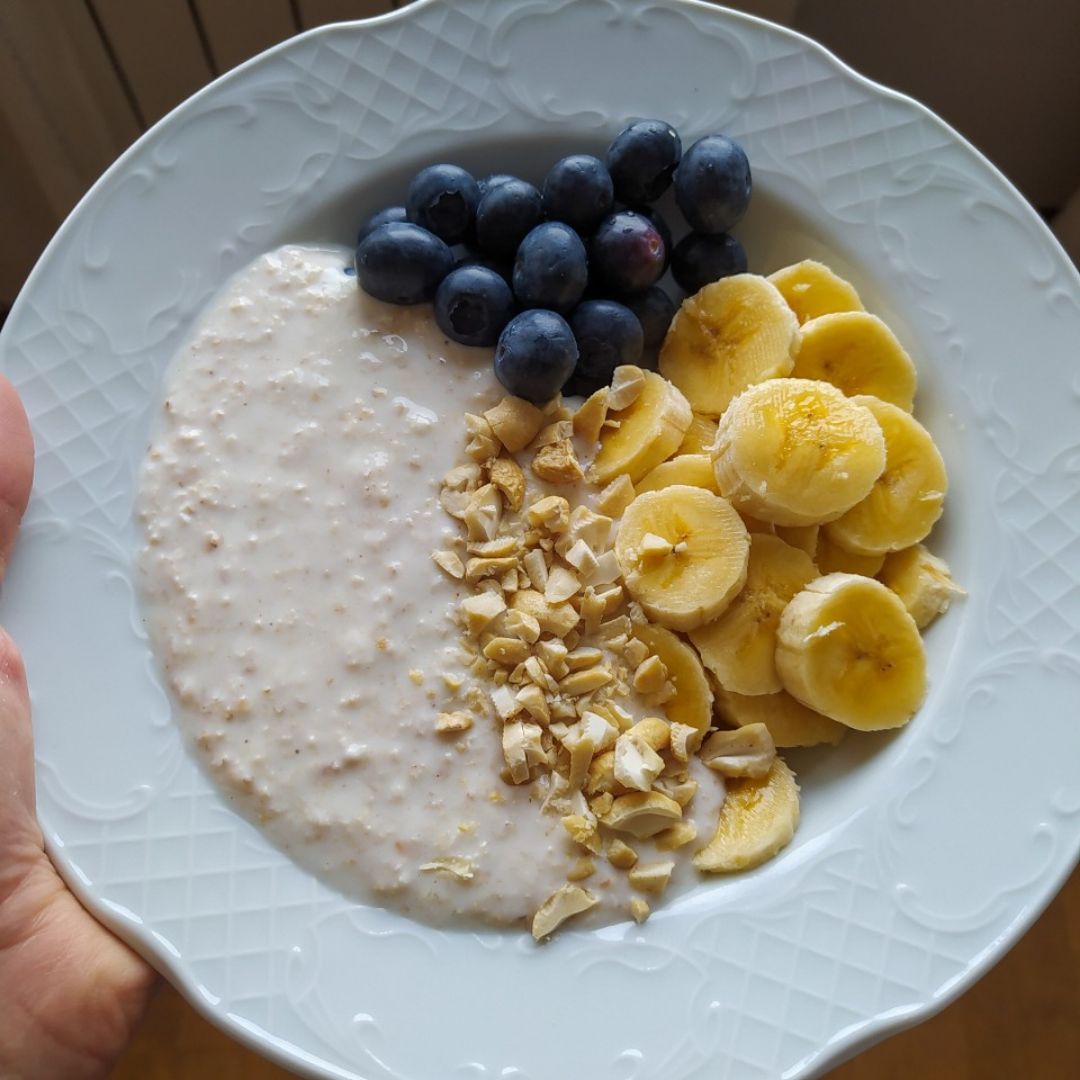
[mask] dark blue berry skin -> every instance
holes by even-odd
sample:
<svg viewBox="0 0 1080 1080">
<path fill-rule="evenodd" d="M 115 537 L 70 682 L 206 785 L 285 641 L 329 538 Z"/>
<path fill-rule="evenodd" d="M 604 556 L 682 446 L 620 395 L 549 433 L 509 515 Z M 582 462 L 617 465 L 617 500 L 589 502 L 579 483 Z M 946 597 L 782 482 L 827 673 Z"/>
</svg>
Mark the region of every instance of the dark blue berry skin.
<svg viewBox="0 0 1080 1080">
<path fill-rule="evenodd" d="M 469 235 L 480 195 L 476 180 L 465 169 L 449 164 L 436 164 L 423 169 L 414 177 L 409 186 L 406 201 L 408 220 L 429 230 L 448 244 L 453 244 L 463 240 Z"/>
<path fill-rule="evenodd" d="M 659 198 L 670 186 L 682 154 L 681 141 L 672 125 L 660 120 L 641 120 L 628 125 L 615 137 L 607 153 L 606 163 L 613 182 L 616 198 L 628 203 L 650 203 Z"/>
<path fill-rule="evenodd" d="M 665 290 L 658 286 L 654 286 L 645 292 L 635 297 L 630 297 L 625 300 L 626 306 L 636 315 L 641 326 L 645 351 L 649 352 L 659 348 L 662 344 L 675 313 L 677 307 Z"/>
<path fill-rule="evenodd" d="M 507 325 L 499 338 L 495 353 L 494 366 L 496 377 L 508 392 L 540 406 L 552 399 L 562 388 L 573 372 L 578 358 L 577 345 L 571 328 L 559 314 L 549 310 L 533 309 L 515 316 Z"/>
<path fill-rule="evenodd" d="M 508 178 L 482 195 L 476 211 L 475 238 L 477 246 L 486 253 L 499 258 L 512 258 L 521 242 L 530 231 L 541 222 L 543 214 L 541 194 L 533 185 L 518 179 Z"/>
<path fill-rule="evenodd" d="M 481 266 L 494 272 L 504 279 L 508 286 L 512 286 L 512 263 L 487 256 L 481 253 L 466 250 L 456 259 L 455 269 L 468 266 Z"/>
<path fill-rule="evenodd" d="M 673 248 L 673 239 L 671 230 L 658 208 L 641 205 L 626 206 L 625 209 L 631 210 L 646 217 L 656 228 L 664 242 L 665 248 L 665 270 L 670 262 L 671 255 Z"/>
<path fill-rule="evenodd" d="M 453 266 L 452 251 L 443 241 L 428 231 L 414 224 L 393 222 L 377 226 L 357 247 L 355 260 L 359 285 L 370 295 L 378 299 L 400 305 L 410 305 L 432 299 L 440 283 Z"/>
<path fill-rule="evenodd" d="M 635 211 L 623 210 L 609 215 L 600 225 L 592 238 L 590 246 L 590 268 L 597 283 L 616 295 L 641 293 L 646 290 L 663 275 L 667 262 L 667 249 L 660 231 L 647 217 Z"/>
<path fill-rule="evenodd" d="M 743 217 L 750 202 L 752 186 L 751 170 L 746 154 L 738 143 L 723 135 L 708 135 L 697 141 L 684 154 L 675 176 L 674 186 L 676 201 L 692 230 L 709 235 L 725 233 Z"/>
<path fill-rule="evenodd" d="M 435 295 L 434 304 L 435 320 L 444 333 L 453 340 L 469 346 L 493 346 L 514 314 L 515 304 L 510 287 L 498 273 L 479 265 L 470 265 L 454 269 L 443 279 Z"/>
<path fill-rule="evenodd" d="M 358 246 L 367 235 L 380 225 L 390 223 L 403 223 L 407 221 L 407 214 L 404 206 L 390 206 L 377 211 L 366 220 L 359 230 L 356 242 Z"/>
<path fill-rule="evenodd" d="M 479 192 L 481 197 L 495 187 L 509 180 L 518 179 L 510 174 L 492 174 L 477 181 Z"/>
<path fill-rule="evenodd" d="M 643 331 L 637 318 L 627 306 L 612 300 L 599 299 L 582 302 L 571 315 L 570 323 L 578 348 L 578 359 L 573 375 L 565 387 L 565 393 L 587 395 L 610 383 L 615 368 L 620 365 L 640 363 L 643 351 Z"/>
<path fill-rule="evenodd" d="M 520 244 L 515 260 L 513 274 L 513 290 L 522 308 L 544 308 L 564 314 L 569 313 L 581 298 L 588 279 L 588 263 L 585 248 L 579 236 L 569 225 L 559 222 L 546 222 L 534 228 Z"/>
<path fill-rule="evenodd" d="M 693 294 L 708 284 L 731 275 L 746 272 L 748 263 L 745 250 L 738 240 L 728 234 L 708 235 L 693 232 L 686 235 L 676 246 L 672 256 L 672 274 L 678 284 L 689 294 Z"/>
<path fill-rule="evenodd" d="M 543 209 L 548 219 L 566 223 L 583 235 L 589 235 L 613 207 L 613 187 L 611 178 L 603 162 L 591 155 L 572 155 L 559 160 L 549 171 L 543 185 Z"/>
</svg>

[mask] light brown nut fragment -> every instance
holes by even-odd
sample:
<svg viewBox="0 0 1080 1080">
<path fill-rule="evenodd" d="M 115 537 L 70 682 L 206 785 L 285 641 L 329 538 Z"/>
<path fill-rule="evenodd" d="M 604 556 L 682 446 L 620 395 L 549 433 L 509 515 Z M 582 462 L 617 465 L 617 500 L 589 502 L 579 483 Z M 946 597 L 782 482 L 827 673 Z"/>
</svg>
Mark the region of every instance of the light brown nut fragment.
<svg viewBox="0 0 1080 1080">
<path fill-rule="evenodd" d="M 595 863 L 591 858 L 583 857 L 577 859 L 568 871 L 566 876 L 568 881 L 575 882 L 587 879 L 594 873 L 596 868 Z"/>
<path fill-rule="evenodd" d="M 573 434 L 572 421 L 568 418 L 560 418 L 542 428 L 533 441 L 533 448 L 536 449 L 570 440 Z"/>
<path fill-rule="evenodd" d="M 606 751 L 595 756 L 591 761 L 585 784 L 585 790 L 587 794 L 592 795 L 599 793 L 611 793 L 615 785 L 614 770 L 614 751 Z"/>
<path fill-rule="evenodd" d="M 494 435 L 508 452 L 515 453 L 525 448 L 535 437 L 544 423 L 544 415 L 542 411 L 525 400 L 514 397 L 505 397 L 495 406 L 484 413 Z"/>
<path fill-rule="evenodd" d="M 614 801 L 614 796 L 608 792 L 604 792 L 589 798 L 589 807 L 593 814 L 599 819 L 611 811 Z"/>
<path fill-rule="evenodd" d="M 510 603 L 512 608 L 530 615 L 537 620 L 542 632 L 552 634 L 557 637 L 562 638 L 576 626 L 579 619 L 578 614 L 570 604 L 549 605 L 541 593 L 532 589 L 524 589 L 513 594 Z"/>
<path fill-rule="evenodd" d="M 606 854 L 608 860 L 616 869 L 629 870 L 638 862 L 638 855 L 636 851 L 619 838 L 615 838 L 608 846 Z"/>
<path fill-rule="evenodd" d="M 646 660 L 649 655 L 647 646 L 639 639 L 635 638 L 627 644 L 623 654 L 627 664 L 636 669 L 640 665 Z"/>
<path fill-rule="evenodd" d="M 523 687 L 515 695 L 517 701 L 532 718 L 542 724 L 547 724 L 550 720 L 550 711 L 548 707 L 546 696 L 539 686 L 530 684 Z"/>
<path fill-rule="evenodd" d="M 651 912 L 650 906 L 647 901 L 640 897 L 635 897 L 630 900 L 629 907 L 630 913 L 635 922 L 640 924 L 647 920 Z"/>
<path fill-rule="evenodd" d="M 622 571 L 618 563 L 617 555 L 612 548 L 597 557 L 597 565 L 589 576 L 590 583 L 598 587 L 607 586 L 620 580 Z"/>
<path fill-rule="evenodd" d="M 615 798 L 611 808 L 601 819 L 604 824 L 615 831 L 628 833 L 640 839 L 648 838 L 682 820 L 682 808 L 676 801 L 657 791 L 645 792 L 636 792 Z"/>
<path fill-rule="evenodd" d="M 645 376 L 641 368 L 631 365 L 622 365 L 615 368 L 607 401 L 609 409 L 613 411 L 619 411 L 627 408 L 635 402 L 644 390 L 645 382 Z"/>
<path fill-rule="evenodd" d="M 571 696 L 577 696 L 590 693 L 608 684 L 612 679 L 612 673 L 605 667 L 593 667 L 584 670 L 573 672 L 560 680 L 559 685 L 560 693 Z"/>
<path fill-rule="evenodd" d="M 538 725 L 522 721 L 512 721 L 504 725 L 502 736 L 503 756 L 509 770 L 511 781 L 515 784 L 521 784 L 529 779 L 531 766 L 546 758 L 541 741 L 541 729 Z"/>
<path fill-rule="evenodd" d="M 516 569 L 517 561 L 513 556 L 507 556 L 500 558 L 469 558 L 465 568 L 465 581 L 473 586 L 485 578 L 500 578 L 509 569 Z"/>
<path fill-rule="evenodd" d="M 496 618 L 506 610 L 506 604 L 502 597 L 492 592 L 487 592 L 467 597 L 459 604 L 459 611 L 462 616 L 467 631 L 473 636 L 477 636 Z"/>
<path fill-rule="evenodd" d="M 520 706 L 512 689 L 505 685 L 495 687 L 490 693 L 490 700 L 498 716 L 504 720 L 508 720 L 521 711 Z"/>
<path fill-rule="evenodd" d="M 570 510 L 568 501 L 560 496 L 551 495 L 543 498 L 532 504 L 527 511 L 527 519 L 532 526 L 553 534 L 563 532 L 567 527 L 569 523 Z"/>
<path fill-rule="evenodd" d="M 567 884 L 562 886 L 547 898 L 535 914 L 532 923 L 532 934 L 535 940 L 539 941 L 547 937 L 569 918 L 588 910 L 598 903 L 598 899 L 586 890 L 575 884 Z"/>
<path fill-rule="evenodd" d="M 608 641 L 618 637 L 628 638 L 633 629 L 630 619 L 623 614 L 612 618 L 601 624 L 598 631 L 601 638 Z"/>
<path fill-rule="evenodd" d="M 465 568 L 460 558 L 455 552 L 447 550 L 432 551 L 431 557 L 434 563 L 450 577 L 456 580 L 463 579 L 465 572 Z"/>
<path fill-rule="evenodd" d="M 655 694 L 662 691 L 668 679 L 668 670 L 658 656 L 653 655 L 646 658 L 635 670 L 633 680 L 633 687 L 639 694 Z"/>
<path fill-rule="evenodd" d="M 473 864 L 468 858 L 453 856 L 447 856 L 435 859 L 418 867 L 420 872 L 435 873 L 446 873 L 465 883 L 471 882 L 474 877 Z"/>
<path fill-rule="evenodd" d="M 595 647 L 582 646 L 569 651 L 566 657 L 566 663 L 569 671 L 576 671 L 585 669 L 596 665 L 603 659 L 603 652 Z"/>
<path fill-rule="evenodd" d="M 694 840 L 697 835 L 697 828 L 692 822 L 684 821 L 658 834 L 655 839 L 657 850 L 662 851 L 671 851 L 679 849 Z"/>
<path fill-rule="evenodd" d="M 629 879 L 632 886 L 644 892 L 660 894 L 665 890 L 670 880 L 674 867 L 674 861 L 668 861 L 645 864 L 639 864 L 629 871 Z"/>
<path fill-rule="evenodd" d="M 607 416 L 607 409 L 608 387 L 601 387 L 586 399 L 574 414 L 572 422 L 574 433 L 591 443 L 596 442 L 599 438 L 601 427 Z"/>
<path fill-rule="evenodd" d="M 702 731 L 689 725 L 675 723 L 670 726 L 670 743 L 672 754 L 677 761 L 686 763 L 697 750 L 704 735 Z"/>
<path fill-rule="evenodd" d="M 518 540 L 512 536 L 499 536 L 492 540 L 473 541 L 467 544 L 467 550 L 470 555 L 486 558 L 501 558 L 516 554 L 518 546 Z"/>
<path fill-rule="evenodd" d="M 549 673 L 557 679 L 564 677 L 569 671 L 566 661 L 568 650 L 564 643 L 558 640 L 547 640 L 537 643 L 535 654 L 545 667 Z"/>
<path fill-rule="evenodd" d="M 500 447 L 489 422 L 484 416 L 466 413 L 464 418 L 467 435 L 467 440 L 465 450 L 467 455 L 478 463 L 484 463 L 497 455 Z"/>
<path fill-rule="evenodd" d="M 440 504 L 447 514 L 462 521 L 471 500 L 472 490 L 455 490 L 444 487 L 440 492 L 439 498 Z"/>
<path fill-rule="evenodd" d="M 604 515 L 596 513 L 583 505 L 577 505 L 570 514 L 565 531 L 555 544 L 557 553 L 564 556 L 578 540 L 583 540 L 595 553 L 604 551 L 609 547 L 612 519 Z"/>
<path fill-rule="evenodd" d="M 633 483 L 628 475 L 620 474 L 602 489 L 596 499 L 596 507 L 602 513 L 613 518 L 620 516 L 636 495 Z"/>
<path fill-rule="evenodd" d="M 491 484 L 485 484 L 472 493 L 462 516 L 467 528 L 469 541 L 491 540 L 495 538 L 502 519 L 502 498 L 497 489 Z"/>
<path fill-rule="evenodd" d="M 519 638 L 503 637 L 494 637 L 484 645 L 482 652 L 486 658 L 506 666 L 512 666 L 522 662 L 531 654 L 528 644 Z"/>
<path fill-rule="evenodd" d="M 573 484 L 583 479 L 584 473 L 577 459 L 572 443 L 568 438 L 558 442 L 543 446 L 534 455 L 531 466 L 534 474 L 540 480 L 554 484 Z"/>
<path fill-rule="evenodd" d="M 607 751 L 613 747 L 619 734 L 618 728 L 608 717 L 597 711 L 587 709 L 582 715 L 579 725 L 585 737 L 591 740 L 597 753 Z"/>
<path fill-rule="evenodd" d="M 593 551 L 583 540 L 578 539 L 563 556 L 566 562 L 582 575 L 588 577 L 597 566 L 597 558 Z"/>
<path fill-rule="evenodd" d="M 603 598 L 597 595 L 593 586 L 587 586 L 581 600 L 579 611 L 586 634 L 594 634 L 598 630 L 605 612 L 605 604 Z"/>
<path fill-rule="evenodd" d="M 443 488 L 453 491 L 474 491 L 481 483 L 483 475 L 481 467 L 477 464 L 471 462 L 456 466 L 448 471 L 444 476 L 441 482 Z"/>
<path fill-rule="evenodd" d="M 534 644 L 540 636 L 540 626 L 535 618 L 523 611 L 512 610 L 507 613 L 503 626 L 507 634 L 519 638 L 529 644 Z"/>
<path fill-rule="evenodd" d="M 601 847 L 601 843 L 596 821 L 594 817 L 587 817 L 582 814 L 566 815 L 561 818 L 561 824 L 572 840 L 594 854 L 599 853 Z"/>
<path fill-rule="evenodd" d="M 718 731 L 713 733 L 702 747 L 700 757 L 704 764 L 728 777 L 747 777 L 759 779 L 768 774 L 776 757 L 775 746 L 771 734 L 764 723 L 754 723 L 729 731 Z"/>
<path fill-rule="evenodd" d="M 523 505 L 526 486 L 524 473 L 516 461 L 508 457 L 497 457 L 489 463 L 489 472 L 490 480 L 501 492 L 505 498 L 508 507 L 515 512 L 519 511 Z"/>
<path fill-rule="evenodd" d="M 473 718 L 469 713 L 462 711 L 453 712 L 442 712 L 438 714 L 435 725 L 435 731 L 440 734 L 453 734 L 465 732 L 473 727 Z"/>
<path fill-rule="evenodd" d="M 667 721 L 657 717 L 647 717 L 635 723 L 628 729 L 627 734 L 639 738 L 655 751 L 662 751 L 668 747 L 671 733 L 671 726 Z"/>
<path fill-rule="evenodd" d="M 542 549 L 536 548 L 526 554 L 522 561 L 522 565 L 533 588 L 541 592 L 545 591 L 549 572 L 547 559 Z"/>
<path fill-rule="evenodd" d="M 615 780 L 627 789 L 643 792 L 650 791 L 653 783 L 663 770 L 664 764 L 663 760 L 642 738 L 634 736 L 631 731 L 618 736 L 615 746 L 614 773 Z"/>
<path fill-rule="evenodd" d="M 558 604 L 568 600 L 581 590 L 581 582 L 578 576 L 571 570 L 564 566 L 554 565 L 549 571 L 544 591 L 545 599 L 549 604 Z"/>
<path fill-rule="evenodd" d="M 692 801 L 697 792 L 699 786 L 696 780 L 668 781 L 662 778 L 655 785 L 655 790 L 660 790 L 671 798 L 684 808 Z"/>
</svg>

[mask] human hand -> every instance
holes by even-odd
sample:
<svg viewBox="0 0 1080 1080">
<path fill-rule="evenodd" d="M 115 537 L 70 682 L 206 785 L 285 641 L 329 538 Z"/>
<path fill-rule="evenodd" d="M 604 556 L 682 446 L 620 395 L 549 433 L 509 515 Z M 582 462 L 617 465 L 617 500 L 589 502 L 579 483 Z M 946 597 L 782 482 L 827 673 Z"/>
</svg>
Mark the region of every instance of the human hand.
<svg viewBox="0 0 1080 1080">
<path fill-rule="evenodd" d="M 130 1037 L 144 1009 L 155 978 L 151 969 L 82 908 L 55 870 L 44 851 L 43 838 L 36 819 L 30 707 L 23 664 L 15 643 L 0 629 L 0 1080 L 78 1080 L 105 1076 Z M 33 471 L 33 445 L 27 419 L 13 387 L 0 375 L 0 576 L 6 567 L 29 495 Z"/>
</svg>

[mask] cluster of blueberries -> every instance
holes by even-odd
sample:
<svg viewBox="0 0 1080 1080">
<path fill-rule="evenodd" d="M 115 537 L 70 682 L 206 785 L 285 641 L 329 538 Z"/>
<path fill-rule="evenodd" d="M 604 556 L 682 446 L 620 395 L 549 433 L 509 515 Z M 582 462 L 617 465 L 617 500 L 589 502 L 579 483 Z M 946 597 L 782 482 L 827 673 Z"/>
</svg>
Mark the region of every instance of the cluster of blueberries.
<svg viewBox="0 0 1080 1080">
<path fill-rule="evenodd" d="M 679 133 L 662 120 L 632 122 L 612 141 L 604 160 L 583 153 L 562 158 L 549 171 L 540 190 L 524 180 L 503 173 L 478 180 L 459 166 L 438 163 L 421 170 L 411 181 L 404 206 L 389 207 L 374 214 L 359 231 L 355 268 L 360 286 L 373 297 L 400 305 L 433 300 L 436 322 L 449 338 L 470 346 L 496 346 L 495 373 L 509 393 L 542 405 L 557 393 L 588 394 L 609 382 L 616 365 L 648 363 L 662 342 L 675 312 L 674 302 L 657 283 L 669 266 L 676 283 L 689 294 L 724 276 L 747 270 L 743 246 L 727 232 L 744 214 L 751 198 L 751 172 L 745 152 L 734 140 L 719 134 L 704 136 L 683 153 Z M 692 230 L 675 245 L 664 217 L 651 205 L 673 185 L 676 203 Z M 458 260 L 451 245 L 468 245 Z"/>
</svg>

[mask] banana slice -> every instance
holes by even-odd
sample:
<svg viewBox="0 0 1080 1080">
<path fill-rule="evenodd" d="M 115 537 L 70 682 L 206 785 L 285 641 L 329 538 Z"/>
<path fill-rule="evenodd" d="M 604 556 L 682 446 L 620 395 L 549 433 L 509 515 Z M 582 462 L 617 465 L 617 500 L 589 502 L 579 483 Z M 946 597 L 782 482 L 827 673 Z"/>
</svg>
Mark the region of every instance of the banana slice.
<svg viewBox="0 0 1080 1080">
<path fill-rule="evenodd" d="M 932 554 L 921 543 L 886 556 L 879 575 L 880 580 L 897 594 L 920 630 L 946 611 L 955 597 L 967 594 L 953 579 L 946 563 Z"/>
<path fill-rule="evenodd" d="M 813 525 L 838 518 L 868 495 L 885 467 L 885 439 L 873 412 L 860 402 L 874 399 L 849 399 L 829 383 L 783 377 L 751 387 L 737 397 L 720 420 L 713 456 L 719 490 L 737 509 L 778 525 Z"/>
<path fill-rule="evenodd" d="M 832 540 L 827 532 L 822 530 L 819 537 L 815 555 L 815 560 L 822 575 L 838 572 L 862 575 L 875 578 L 885 562 L 885 555 L 861 555 L 850 552 Z"/>
<path fill-rule="evenodd" d="M 898 596 L 877 580 L 855 575 L 838 573 L 818 578 L 792 599 L 781 616 L 777 638 L 776 664 L 785 689 L 804 705 L 854 729 L 869 731 L 903 726 L 911 719 L 926 693 L 926 658 L 919 630 Z"/>
<path fill-rule="evenodd" d="M 675 485 L 637 496 L 623 514 L 616 537 L 615 553 L 627 590 L 652 620 L 672 629 L 688 631 L 719 615 L 739 592 L 746 580 L 749 538 L 741 519 L 727 501 L 701 488 Z"/>
<path fill-rule="evenodd" d="M 634 627 L 634 634 L 664 665 L 675 690 L 674 696 L 663 703 L 663 709 L 671 724 L 681 723 L 701 732 L 707 731 L 712 723 L 713 693 L 697 655 L 693 649 L 672 632 L 654 624 L 641 624 Z"/>
<path fill-rule="evenodd" d="M 635 486 L 638 493 L 656 490 L 677 484 L 703 488 L 719 495 L 710 456 L 706 453 L 700 454 L 680 454 L 657 466 L 652 470 Z"/>
<path fill-rule="evenodd" d="M 874 415 L 884 434 L 886 453 L 885 467 L 865 499 L 826 526 L 825 532 L 835 543 L 856 554 L 879 555 L 909 547 L 925 538 L 941 515 L 948 484 L 944 462 L 929 433 L 911 415 L 870 395 L 849 399 L 867 409 Z"/>
<path fill-rule="evenodd" d="M 742 273 L 712 283 L 684 301 L 675 316 L 660 352 L 659 371 L 683 392 L 695 411 L 710 416 L 720 416 L 734 397 L 750 385 L 790 373 L 799 338 L 798 321 L 775 286 L 760 276 Z"/>
<path fill-rule="evenodd" d="M 863 305 L 854 287 L 821 262 L 807 259 L 770 274 L 768 280 L 776 286 L 801 323 L 805 323 L 820 316 L 831 313 L 863 310 Z"/>
<path fill-rule="evenodd" d="M 802 747 L 838 743 L 848 730 L 845 726 L 808 708 L 784 691 L 765 695 L 745 696 L 725 690 L 713 683 L 716 715 L 729 726 L 740 727 L 762 722 L 768 729 L 777 748 Z"/>
<path fill-rule="evenodd" d="M 776 527 L 770 522 L 763 521 L 743 511 L 736 508 L 746 528 L 749 533 L 757 533 L 776 534 Z"/>
<path fill-rule="evenodd" d="M 694 412 L 690 425 L 677 452 L 681 455 L 694 454 L 709 454 L 716 436 L 717 419 Z"/>
<path fill-rule="evenodd" d="M 806 553 L 813 560 L 817 549 L 820 528 L 817 524 L 805 526 L 778 526 L 774 527 L 775 534 L 786 543 Z"/>
<path fill-rule="evenodd" d="M 595 484 L 604 484 L 618 475 L 626 473 L 635 483 L 647 473 L 669 457 L 679 446 L 692 419 L 690 406 L 680 391 L 655 372 L 645 371 L 644 386 L 638 397 L 626 408 L 608 414 L 607 422 L 619 426 L 605 426 L 600 433 L 600 447 L 588 473 L 589 480 Z"/>
<path fill-rule="evenodd" d="M 745 587 L 718 618 L 690 631 L 689 636 L 704 663 L 724 688 L 746 695 L 772 694 L 783 689 L 775 664 L 776 634 L 781 614 L 790 600 L 812 580 L 819 576 L 813 561 L 803 552 L 768 534 L 751 535 Z"/>
<path fill-rule="evenodd" d="M 867 312 L 854 311 L 823 315 L 804 324 L 800 343 L 792 372 L 793 377 L 826 380 L 848 395 L 871 395 L 910 412 L 913 407 L 917 378 L 915 365 L 896 337 L 881 319 Z"/>
<path fill-rule="evenodd" d="M 792 840 L 799 820 L 799 789 L 793 773 L 783 760 L 777 757 L 767 775 L 759 779 L 747 778 L 726 780 L 726 798 L 721 808 L 716 831 L 708 844 L 694 855 L 693 862 L 697 870 L 718 873 L 746 870 L 758 866 L 774 856 Z"/>
</svg>

